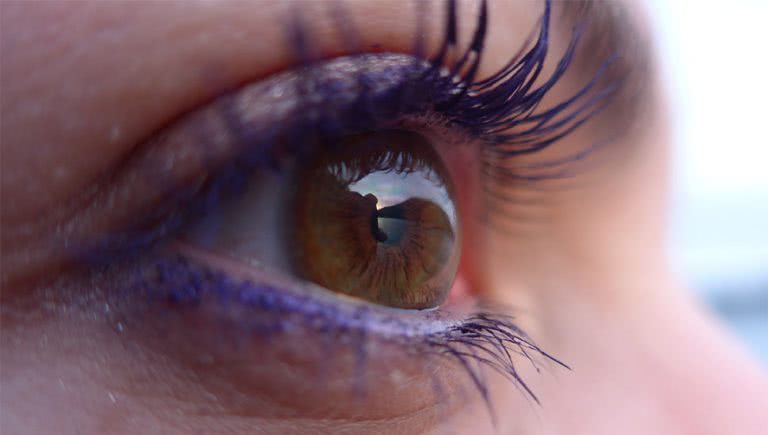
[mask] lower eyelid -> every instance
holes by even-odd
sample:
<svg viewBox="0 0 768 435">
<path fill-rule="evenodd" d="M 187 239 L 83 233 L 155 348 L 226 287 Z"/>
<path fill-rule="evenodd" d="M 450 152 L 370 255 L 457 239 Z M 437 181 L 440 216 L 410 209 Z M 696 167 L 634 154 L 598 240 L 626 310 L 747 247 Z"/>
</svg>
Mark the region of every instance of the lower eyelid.
<svg viewBox="0 0 768 435">
<path fill-rule="evenodd" d="M 152 254 L 134 264 L 119 266 L 114 275 L 102 274 L 104 288 L 112 288 L 112 305 L 122 317 L 120 332 L 172 361 L 183 371 L 190 371 L 203 389 L 216 391 L 225 406 L 244 407 L 269 417 L 304 414 L 308 417 L 348 419 L 357 414 L 369 417 L 384 409 L 381 419 L 411 413 L 426 407 L 447 410 L 466 405 L 467 394 L 489 401 L 486 371 L 502 374 L 534 400 L 535 396 L 519 376 L 517 365 L 529 361 L 534 368 L 561 363 L 541 350 L 515 325 L 511 316 L 478 311 L 477 306 L 453 304 L 447 309 L 416 311 L 382 307 L 352 300 L 342 300 L 334 294 L 323 295 L 297 286 L 263 284 L 236 278 L 205 264 L 202 256 L 185 251 L 188 259 L 167 253 Z"/>
<path fill-rule="evenodd" d="M 466 286 L 462 280 L 459 294 L 453 297 L 451 316 L 444 310 L 411 310 L 387 307 L 328 290 L 286 273 L 243 263 L 236 259 L 182 243 L 176 243 L 172 249 L 180 255 L 162 262 L 179 274 L 181 282 L 170 285 L 165 291 L 173 295 L 176 289 L 184 292 L 189 287 L 183 277 L 191 275 L 196 289 L 194 297 L 204 297 L 210 293 L 233 294 L 249 288 L 272 288 L 275 297 L 266 296 L 267 305 L 275 303 L 278 311 L 290 311 L 291 306 L 315 315 L 328 317 L 328 321 L 349 322 L 345 327 L 352 328 L 364 328 L 381 335 L 396 335 L 405 331 L 409 334 L 425 334 L 441 330 L 461 319 L 465 311 L 457 308 L 470 303 Z"/>
<path fill-rule="evenodd" d="M 130 298 L 136 300 L 138 288 L 150 302 L 140 313 L 127 316 L 121 325 L 128 333 L 141 335 L 140 342 L 171 358 L 185 370 L 191 370 L 206 389 L 212 390 L 226 406 L 246 406 L 250 413 L 266 413 L 265 417 L 295 417 L 297 413 L 307 418 L 346 419 L 361 415 L 371 418 L 392 418 L 428 407 L 459 406 L 436 393 L 437 385 L 442 391 L 465 390 L 472 387 L 463 377 L 460 382 L 434 371 L 441 366 L 439 355 L 415 355 L 406 343 L 421 343 L 421 338 L 444 330 L 458 321 L 438 311 L 412 313 L 340 300 L 332 294 L 326 298 L 305 294 L 299 290 L 248 283 L 196 264 L 201 258 L 194 260 L 169 257 L 136 268 Z M 250 404 L 261 403 L 256 412 Z"/>
</svg>

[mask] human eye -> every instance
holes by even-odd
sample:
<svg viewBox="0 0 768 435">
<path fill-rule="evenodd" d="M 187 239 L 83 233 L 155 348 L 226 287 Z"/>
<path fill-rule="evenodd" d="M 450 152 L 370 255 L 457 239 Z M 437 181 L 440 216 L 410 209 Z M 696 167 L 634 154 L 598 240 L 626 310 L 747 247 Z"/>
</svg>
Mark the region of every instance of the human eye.
<svg viewBox="0 0 768 435">
<path fill-rule="evenodd" d="M 534 402 L 538 398 L 520 374 L 520 365 L 568 367 L 536 344 L 508 312 L 495 304 L 477 277 L 486 258 L 481 233 L 487 224 L 503 227 L 516 203 L 499 187 L 514 184 L 522 191 L 542 180 L 554 179 L 588 154 L 588 147 L 563 146 L 569 135 L 605 109 L 620 86 L 606 71 L 611 59 L 561 101 L 547 99 L 573 63 L 579 35 L 575 30 L 552 70 L 544 69 L 552 23 L 550 1 L 546 2 L 530 40 L 493 74 L 479 74 L 489 27 L 489 9 L 483 1 L 475 11 L 475 25 L 465 40 L 458 37 L 457 2 L 447 1 L 442 12 L 442 37 L 431 51 L 416 37 L 413 49 L 400 52 L 356 49 L 353 36 L 341 37 L 342 55 L 317 56 L 300 10 L 290 10 L 286 35 L 293 61 L 283 69 L 229 91 L 184 114 L 146 139 L 87 199 L 88 206 L 56 238 L 70 262 L 85 270 L 124 340 L 148 349 L 203 391 L 212 392 L 221 407 L 264 418 L 371 419 L 407 415 L 440 403 L 442 414 L 463 405 L 452 397 L 478 397 L 494 415 L 488 373 L 500 374 Z"/>
</svg>

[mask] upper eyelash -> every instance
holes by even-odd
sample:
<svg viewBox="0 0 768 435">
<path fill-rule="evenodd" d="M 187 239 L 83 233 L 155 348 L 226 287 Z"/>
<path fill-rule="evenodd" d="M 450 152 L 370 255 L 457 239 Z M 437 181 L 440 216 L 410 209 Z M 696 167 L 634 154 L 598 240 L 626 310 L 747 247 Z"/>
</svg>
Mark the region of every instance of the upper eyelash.
<svg viewBox="0 0 768 435">
<path fill-rule="evenodd" d="M 439 179 L 435 179 L 435 171 L 428 161 L 411 153 L 406 153 L 401 150 L 392 150 L 385 153 L 374 155 L 354 155 L 346 159 L 343 164 L 337 163 L 332 163 L 327 166 L 327 170 L 346 185 L 352 184 L 358 182 L 368 174 L 372 172 L 389 172 L 397 174 L 407 174 L 417 171 L 422 171 L 424 177 L 431 180 L 439 181 Z"/>
<path fill-rule="evenodd" d="M 544 0 L 544 8 L 537 33 L 498 71 L 483 79 L 477 79 L 487 31 L 488 13 L 486 0 L 481 1 L 476 25 L 469 44 L 463 53 L 454 54 L 455 63 L 449 63 L 449 53 L 457 51 L 458 39 L 457 5 L 455 0 L 446 0 L 447 11 L 443 40 L 437 53 L 429 60 L 421 53 L 423 41 L 417 36 L 413 55 L 428 64 L 428 69 L 422 70 L 415 64 L 411 80 L 405 82 L 401 93 L 411 100 L 412 107 L 400 100 L 399 114 L 428 112 L 439 113 L 448 125 L 462 129 L 483 147 L 482 171 L 486 218 L 495 214 L 507 215 L 503 206 L 520 202 L 519 198 L 502 192 L 499 187 L 515 182 L 530 183 L 567 178 L 574 173 L 573 164 L 584 159 L 611 141 L 596 142 L 554 158 L 538 159 L 535 164 L 518 162 L 517 157 L 541 153 L 565 138 L 609 107 L 621 90 L 625 77 L 609 77 L 608 70 L 619 58 L 617 52 L 605 59 L 589 81 L 566 99 L 548 108 L 540 109 L 543 98 L 564 76 L 572 64 L 578 43 L 585 32 L 585 25 L 581 24 L 574 27 L 569 44 L 557 63 L 555 70 L 547 77 L 541 76 L 549 51 L 549 32 L 552 7 L 551 0 Z M 302 26 L 293 28 L 294 49 L 301 66 L 311 61 Z M 372 117 L 376 116 L 376 106 L 363 101 L 358 104 Z M 420 106 L 412 101 L 429 104 Z M 347 29 L 346 34 L 355 33 Z"/>
<path fill-rule="evenodd" d="M 569 46 L 552 75 L 536 88 L 548 50 L 551 0 L 545 0 L 537 38 L 528 50 L 520 50 L 502 69 L 482 80 L 475 80 L 482 56 L 488 19 L 486 1 L 481 1 L 477 24 L 469 45 L 453 64 L 448 64 L 448 53 L 457 48 L 457 12 L 455 0 L 448 0 L 444 39 L 437 53 L 430 59 L 424 58 L 417 43 L 410 69 L 398 85 L 387 90 L 387 95 L 378 95 L 375 105 L 370 92 L 364 92 L 373 86 L 362 73 L 357 80 L 362 93 L 344 112 L 354 119 L 343 119 L 323 111 L 326 101 L 310 92 L 315 81 L 307 36 L 299 19 L 294 20 L 289 39 L 298 62 L 296 68 L 303 79 L 296 81 L 299 95 L 315 95 L 299 103 L 304 109 L 299 128 L 291 129 L 302 136 L 291 137 L 288 153 L 301 156 L 324 144 L 318 137 L 333 138 L 350 132 L 350 127 L 375 128 L 384 121 L 411 115 L 438 114 L 444 123 L 463 130 L 482 145 L 485 154 L 493 157 L 482 161 L 488 203 L 509 201 L 492 186 L 518 180 L 530 181 L 562 176 L 564 166 L 591 153 L 593 146 L 561 158 L 524 166 L 509 166 L 508 162 L 519 156 L 543 151 L 586 122 L 609 104 L 621 83 L 614 81 L 598 88 L 602 73 L 613 60 L 608 59 L 592 80 L 571 97 L 549 109 L 537 111 L 542 98 L 561 78 L 571 64 L 580 31 L 575 29 Z M 223 198 L 241 190 L 249 173 L 258 165 L 276 168 L 271 156 L 278 145 L 276 137 L 260 137 L 252 131 L 252 127 L 241 123 L 228 101 L 232 97 L 228 93 L 214 103 L 219 107 L 232 135 L 243 144 L 241 154 L 222 168 L 217 168 L 204 185 L 193 193 L 184 188 L 179 193 L 167 195 L 166 203 L 177 203 L 180 210 L 168 216 L 148 216 L 135 226 L 77 247 L 76 255 L 88 262 L 104 258 L 104 253 L 117 254 L 139 251 L 182 228 L 192 216 L 204 214 Z"/>
<path fill-rule="evenodd" d="M 592 79 L 570 97 L 548 109 L 538 110 L 543 98 L 562 78 L 572 63 L 576 48 L 584 29 L 580 26 L 574 28 L 570 43 L 550 76 L 537 87 L 549 49 L 549 31 L 551 15 L 551 0 L 544 0 L 544 11 L 540 20 L 539 31 L 532 47 L 525 51 L 525 46 L 498 71 L 483 79 L 476 80 L 483 53 L 488 23 L 487 0 L 481 1 L 476 26 L 469 45 L 453 64 L 448 63 L 449 53 L 458 49 L 458 25 L 456 0 L 447 0 L 447 15 L 443 40 L 438 51 L 428 62 L 429 68 L 424 71 L 415 68 L 411 82 L 404 85 L 409 88 L 403 93 L 419 101 L 431 101 L 429 109 L 444 116 L 447 123 L 462 128 L 484 143 L 485 151 L 501 158 L 507 158 L 540 152 L 567 136 L 609 106 L 623 84 L 621 78 L 602 83 L 606 71 L 618 56 L 614 55 L 605 60 Z M 553 173 L 527 175 L 518 168 L 516 173 L 501 167 L 494 171 L 486 171 L 487 175 L 503 177 L 500 181 L 542 179 Z M 293 32 L 294 52 L 299 53 L 300 65 L 309 62 L 308 49 L 302 27 L 297 26 Z M 537 163 L 532 169 L 549 169 L 562 166 L 570 161 L 583 158 L 592 147 L 558 159 Z M 424 110 L 424 106 L 409 108 L 401 103 L 400 113 Z M 424 59 L 418 42 L 413 55 Z M 428 95 L 418 96 L 419 90 L 427 90 Z M 432 83 L 427 87 L 417 86 L 422 82 Z M 363 101 L 360 106 L 375 109 Z"/>
</svg>

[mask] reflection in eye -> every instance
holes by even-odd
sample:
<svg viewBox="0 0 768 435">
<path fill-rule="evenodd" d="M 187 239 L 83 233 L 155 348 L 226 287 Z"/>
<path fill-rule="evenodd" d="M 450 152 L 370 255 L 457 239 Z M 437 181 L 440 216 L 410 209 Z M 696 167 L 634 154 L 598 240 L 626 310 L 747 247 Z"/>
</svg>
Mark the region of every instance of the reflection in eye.
<svg viewBox="0 0 768 435">
<path fill-rule="evenodd" d="M 310 280 L 332 290 L 387 305 L 405 308 L 427 308 L 437 306 L 450 290 L 458 259 L 455 211 L 438 157 L 420 136 L 402 131 L 355 136 L 336 146 L 337 152 L 324 153 L 302 174 L 295 202 L 296 242 L 302 270 Z"/>
</svg>

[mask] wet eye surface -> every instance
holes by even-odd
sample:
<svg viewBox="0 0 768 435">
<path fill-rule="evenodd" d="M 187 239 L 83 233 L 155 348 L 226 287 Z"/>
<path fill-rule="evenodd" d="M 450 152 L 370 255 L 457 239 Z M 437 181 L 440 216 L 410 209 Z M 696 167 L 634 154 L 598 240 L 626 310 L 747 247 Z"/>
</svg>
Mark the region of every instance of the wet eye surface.
<svg viewBox="0 0 768 435">
<path fill-rule="evenodd" d="M 435 147 L 423 136 L 413 131 L 384 129 L 339 137 L 302 159 L 289 158 L 278 172 L 261 171 L 248 182 L 244 191 L 199 221 L 184 239 L 190 246 L 233 257 L 247 265 L 257 265 L 290 278 L 303 280 L 337 293 L 385 306 L 413 309 L 435 308 L 445 300 L 453 283 L 460 258 L 459 225 L 450 175 Z"/>
<path fill-rule="evenodd" d="M 445 172 L 439 158 L 424 138 L 417 134 L 404 131 L 385 131 L 343 138 L 333 151 L 321 154 L 302 170 L 294 200 L 295 243 L 299 268 L 305 278 L 331 290 L 384 305 L 403 308 L 434 308 L 442 302 L 450 289 L 456 270 L 459 252 L 456 213 Z"/>
</svg>

